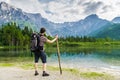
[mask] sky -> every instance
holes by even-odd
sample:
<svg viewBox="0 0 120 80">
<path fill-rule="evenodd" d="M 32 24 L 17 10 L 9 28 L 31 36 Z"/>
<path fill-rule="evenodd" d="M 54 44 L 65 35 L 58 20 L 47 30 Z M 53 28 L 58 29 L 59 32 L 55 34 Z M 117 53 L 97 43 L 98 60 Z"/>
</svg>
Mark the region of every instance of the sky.
<svg viewBox="0 0 120 80">
<path fill-rule="evenodd" d="M 30 13 L 40 13 L 42 16 L 43 17 L 48 19 L 49 21 L 57 23 L 70 22 L 77 21 L 83 19 L 89 15 L 93 14 L 97 14 L 99 17 L 100 18 L 109 20 L 109 21 L 116 17 L 120 16 L 120 0 L 0 0 L 0 2 L 3 1 L 8 3 L 9 4 L 18 8 L 20 8 L 24 11 Z"/>
</svg>

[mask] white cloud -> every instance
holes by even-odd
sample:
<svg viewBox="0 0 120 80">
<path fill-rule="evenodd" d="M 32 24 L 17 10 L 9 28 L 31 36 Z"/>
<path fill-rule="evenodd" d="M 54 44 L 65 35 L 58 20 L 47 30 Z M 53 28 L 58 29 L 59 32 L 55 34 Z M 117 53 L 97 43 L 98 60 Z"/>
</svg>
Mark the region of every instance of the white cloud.
<svg viewBox="0 0 120 80">
<path fill-rule="evenodd" d="M 120 1 L 118 0 L 0 0 L 0 1 L 4 1 L 16 7 L 20 8 L 24 11 L 34 13 L 39 13 L 44 17 L 53 22 L 61 22 L 76 21 L 82 19 L 91 14 L 96 14 L 101 18 L 105 19 L 110 20 L 117 16 L 120 16 Z"/>
<path fill-rule="evenodd" d="M 0 2 L 5 2 L 9 3 L 11 1 L 9 0 L 0 0 Z"/>
</svg>

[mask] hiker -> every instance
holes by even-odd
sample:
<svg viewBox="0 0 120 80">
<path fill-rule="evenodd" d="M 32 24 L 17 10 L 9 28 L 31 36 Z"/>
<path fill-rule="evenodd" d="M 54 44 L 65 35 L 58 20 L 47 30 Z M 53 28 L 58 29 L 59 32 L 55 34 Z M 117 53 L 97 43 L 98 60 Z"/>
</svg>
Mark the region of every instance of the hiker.
<svg viewBox="0 0 120 80">
<path fill-rule="evenodd" d="M 44 51 L 44 43 L 47 43 L 45 42 L 50 43 L 51 43 L 55 42 L 58 38 L 58 36 L 57 34 L 53 40 L 46 39 L 48 38 L 44 36 L 46 31 L 45 28 L 41 28 L 40 31 L 40 39 L 39 37 L 40 41 L 39 46 L 39 50 L 34 52 L 35 64 L 34 63 L 35 70 L 35 74 L 33 75 L 37 76 L 35 75 L 39 75 L 38 70 L 38 62 L 40 57 L 41 59 L 43 64 L 42 67 L 43 72 L 42 76 L 49 76 L 49 75 L 46 71 L 46 66 L 47 60 L 46 55 Z"/>
</svg>

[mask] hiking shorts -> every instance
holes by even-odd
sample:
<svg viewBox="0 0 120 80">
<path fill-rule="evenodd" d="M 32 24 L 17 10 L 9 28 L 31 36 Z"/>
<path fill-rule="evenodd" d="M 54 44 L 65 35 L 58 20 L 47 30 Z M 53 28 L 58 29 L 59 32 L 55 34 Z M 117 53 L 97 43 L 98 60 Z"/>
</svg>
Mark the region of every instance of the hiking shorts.
<svg viewBox="0 0 120 80">
<path fill-rule="evenodd" d="M 40 51 L 38 51 L 34 52 L 35 62 L 36 63 L 38 63 L 40 57 L 42 62 L 42 63 L 46 63 L 46 55 L 44 51 L 42 50 Z"/>
</svg>

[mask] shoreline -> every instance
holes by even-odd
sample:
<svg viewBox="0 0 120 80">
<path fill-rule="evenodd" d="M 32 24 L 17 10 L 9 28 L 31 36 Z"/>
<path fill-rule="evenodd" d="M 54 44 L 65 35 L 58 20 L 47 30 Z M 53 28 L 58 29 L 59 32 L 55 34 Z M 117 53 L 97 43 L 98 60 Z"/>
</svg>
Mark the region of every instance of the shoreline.
<svg viewBox="0 0 120 80">
<path fill-rule="evenodd" d="M 115 76 L 120 76 L 120 69 L 118 69 L 107 67 L 109 68 L 103 67 L 81 67 L 77 68 L 73 67 L 69 67 L 70 70 L 71 69 L 75 69 L 82 72 L 94 72 L 101 73 L 105 73 Z M 67 66 L 65 67 L 61 66 L 64 68 L 68 68 Z M 53 66 L 56 67 L 58 66 Z M 120 77 L 119 78 L 120 80 Z"/>
<path fill-rule="evenodd" d="M 78 69 L 79 68 L 75 69 L 77 68 L 68 68 L 62 67 L 63 73 L 62 77 L 66 79 L 62 79 L 65 80 L 120 80 L 120 71 L 109 69 L 103 68 L 99 69 L 101 68 L 84 68 L 82 67 Z M 1 75 L 5 75 L 4 74 L 2 71 L 10 73 L 12 75 L 20 76 L 19 75 L 22 75 L 24 79 L 26 77 L 21 74 L 22 73 L 24 72 L 24 75 L 31 75 L 33 79 L 29 79 L 29 78 L 26 80 L 34 80 L 35 76 L 34 78 L 34 68 L 32 63 L 25 64 L 24 62 L 24 64 L 22 63 L 18 64 L 14 63 L 16 64 L 12 63 L 7 64 L 5 63 L 0 63 L 0 79 L 1 79 Z M 59 68 L 55 66 L 48 65 L 48 69 L 47 67 L 48 72 L 50 72 L 52 78 L 53 76 L 57 78 L 57 80 L 61 80 L 58 78 L 62 78 L 60 76 Z M 39 70 L 40 74 L 42 74 L 41 70 L 42 68 L 40 64 L 39 66 Z M 19 80 L 19 77 L 18 79 L 14 79 L 14 77 L 10 77 L 12 78 L 8 80 Z M 51 79 L 44 79 L 47 80 L 53 80 L 55 79 L 48 77 Z M 5 76 L 2 76 L 2 78 L 5 78 Z M 6 80 L 7 79 L 3 79 L 1 80 Z M 15 73 L 16 71 L 17 73 L 18 75 Z M 40 77 L 39 75 L 39 77 L 38 80 Z M 68 78 L 71 77 L 70 79 Z M 12 72 L 14 73 L 11 73 Z"/>
</svg>

